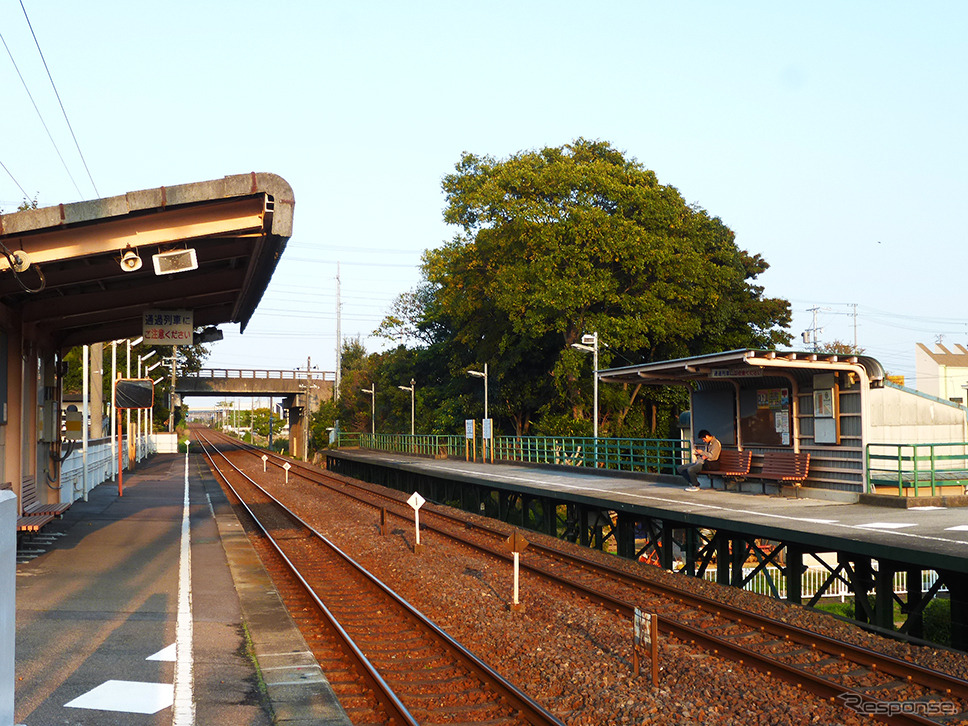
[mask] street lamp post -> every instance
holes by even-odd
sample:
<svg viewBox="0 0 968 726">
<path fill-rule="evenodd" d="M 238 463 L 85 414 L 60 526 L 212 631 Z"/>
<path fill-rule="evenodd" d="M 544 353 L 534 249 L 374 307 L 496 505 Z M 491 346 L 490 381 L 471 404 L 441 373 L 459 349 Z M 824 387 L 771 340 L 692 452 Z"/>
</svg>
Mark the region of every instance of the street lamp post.
<svg viewBox="0 0 968 726">
<path fill-rule="evenodd" d="M 483 371 L 467 370 L 468 375 L 484 379 L 484 419 L 488 419 L 488 365 L 486 362 L 483 367 Z"/>
<path fill-rule="evenodd" d="M 366 393 L 371 395 L 371 433 L 375 436 L 375 393 L 376 387 L 374 382 L 369 389 L 361 389 L 362 392 Z"/>
<path fill-rule="evenodd" d="M 410 392 L 411 396 L 411 436 L 415 436 L 415 380 L 412 378 L 410 382 L 410 386 L 398 386 L 399 389 Z"/>
<path fill-rule="evenodd" d="M 581 344 L 573 342 L 572 347 L 593 354 L 593 372 L 594 376 L 593 395 L 593 436 L 597 441 L 598 435 L 598 351 L 599 347 L 598 338 L 598 332 L 583 335 Z"/>
</svg>

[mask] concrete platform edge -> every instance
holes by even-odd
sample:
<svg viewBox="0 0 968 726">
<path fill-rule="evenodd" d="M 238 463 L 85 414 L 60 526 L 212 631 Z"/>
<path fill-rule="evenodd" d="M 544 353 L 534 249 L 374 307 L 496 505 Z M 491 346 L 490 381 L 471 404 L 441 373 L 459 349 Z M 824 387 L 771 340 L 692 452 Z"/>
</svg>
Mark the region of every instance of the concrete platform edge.
<svg viewBox="0 0 968 726">
<path fill-rule="evenodd" d="M 239 599 L 244 623 L 250 637 L 254 654 L 273 712 L 273 723 L 289 726 L 349 726 L 351 722 L 287 610 L 234 512 L 228 506 L 217 508 L 213 514 Z M 209 474 L 206 462 L 200 455 L 196 472 L 210 479 L 211 487 L 220 488 Z"/>
</svg>

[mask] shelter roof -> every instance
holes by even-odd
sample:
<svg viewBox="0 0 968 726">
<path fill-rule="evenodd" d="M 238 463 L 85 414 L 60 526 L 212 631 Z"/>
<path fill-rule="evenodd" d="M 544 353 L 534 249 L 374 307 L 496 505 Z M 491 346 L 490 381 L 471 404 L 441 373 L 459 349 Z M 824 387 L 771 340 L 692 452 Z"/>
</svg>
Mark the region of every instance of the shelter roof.
<svg viewBox="0 0 968 726">
<path fill-rule="evenodd" d="M 804 379 L 816 373 L 863 369 L 872 385 L 881 386 L 885 376 L 884 369 L 877 360 L 868 356 L 796 351 L 772 351 L 741 349 L 725 352 L 603 370 L 599 372 L 600 381 L 614 383 L 643 383 L 649 385 L 679 385 L 717 380 L 727 381 L 741 378 L 774 375 L 781 373 L 792 374 Z"/>
<path fill-rule="evenodd" d="M 189 309 L 197 326 L 234 322 L 244 329 L 262 297 L 292 232 L 294 197 L 289 183 L 274 174 L 250 173 L 217 180 L 131 192 L 119 196 L 0 215 L 0 279 L 0 320 L 8 325 L 23 322 L 25 335 L 58 348 L 141 335 L 144 311 L 152 309 Z M 159 253 L 193 249 L 198 267 L 170 274 L 157 274 L 153 256 Z M 142 260 L 137 269 L 126 270 L 121 263 L 124 253 L 136 253 Z M 30 262 L 27 270 L 16 271 L 24 259 Z"/>
</svg>

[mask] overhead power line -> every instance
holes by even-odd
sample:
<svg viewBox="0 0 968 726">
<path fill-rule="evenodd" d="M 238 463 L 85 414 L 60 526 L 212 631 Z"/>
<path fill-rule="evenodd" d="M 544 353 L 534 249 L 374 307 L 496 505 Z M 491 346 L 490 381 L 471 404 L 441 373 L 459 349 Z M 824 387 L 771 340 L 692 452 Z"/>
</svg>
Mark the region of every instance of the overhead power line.
<svg viewBox="0 0 968 726">
<path fill-rule="evenodd" d="M 42 113 L 37 105 L 23 76 L 2 34 L 0 34 L 0 40 L 3 44 L 30 100 L 47 134 L 49 139 L 55 150 L 79 197 L 83 196 L 60 151 L 47 125 Z"/>
<path fill-rule="evenodd" d="M 18 187 L 24 195 L 24 199 L 27 200 L 29 196 L 22 186 L 13 175 L 6 166 L 6 165 L 1 162 L 0 161 L 0 165 L 3 169 L 14 182 Z"/>
<path fill-rule="evenodd" d="M 62 101 L 51 74 L 38 40 L 30 22 L 28 15 L 22 0 L 20 4 L 24 14 L 25 18 L 49 79 L 54 92 L 59 104 L 81 160 L 97 197 L 101 196 L 97 188 L 89 169 L 85 158 L 82 152 Z"/>
</svg>

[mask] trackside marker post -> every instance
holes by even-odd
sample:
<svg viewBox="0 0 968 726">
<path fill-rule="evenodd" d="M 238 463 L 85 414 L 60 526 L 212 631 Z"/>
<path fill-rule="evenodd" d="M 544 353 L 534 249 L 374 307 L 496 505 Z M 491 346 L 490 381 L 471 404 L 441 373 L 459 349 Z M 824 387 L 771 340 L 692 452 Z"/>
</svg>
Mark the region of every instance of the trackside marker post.
<svg viewBox="0 0 968 726">
<path fill-rule="evenodd" d="M 519 576 L 520 554 L 528 547 L 529 543 L 527 539 L 519 532 L 514 532 L 506 541 L 507 548 L 512 552 L 513 560 L 513 597 L 511 607 L 512 612 L 520 612 L 524 609 L 519 600 Z"/>
<path fill-rule="evenodd" d="M 263 468 L 264 474 L 267 470 L 267 464 L 268 456 L 264 454 L 263 454 L 261 458 L 263 463 Z"/>
<path fill-rule="evenodd" d="M 414 511 L 415 515 L 414 519 L 415 523 L 415 539 L 414 552 L 419 553 L 423 547 L 420 542 L 419 509 L 425 504 L 425 500 L 418 492 L 414 492 L 407 501 L 408 503 Z"/>
<path fill-rule="evenodd" d="M 285 471 L 285 483 L 288 484 L 288 478 L 289 470 L 291 469 L 291 465 L 288 461 L 283 464 L 283 468 Z"/>
<path fill-rule="evenodd" d="M 637 606 L 634 611 L 633 630 L 633 664 L 634 676 L 641 675 L 640 655 L 647 655 L 651 661 L 651 681 L 653 686 L 657 685 L 658 679 L 658 619 L 656 613 L 644 613 Z"/>
</svg>

